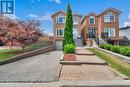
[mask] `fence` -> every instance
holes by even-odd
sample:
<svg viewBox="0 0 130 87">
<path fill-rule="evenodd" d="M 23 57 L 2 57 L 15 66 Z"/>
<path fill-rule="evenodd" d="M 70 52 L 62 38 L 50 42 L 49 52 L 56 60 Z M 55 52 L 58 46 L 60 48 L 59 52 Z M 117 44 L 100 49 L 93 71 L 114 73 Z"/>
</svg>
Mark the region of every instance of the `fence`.
<svg viewBox="0 0 130 87">
<path fill-rule="evenodd" d="M 46 41 L 48 40 L 44 41 L 38 41 L 38 42 L 28 46 L 25 46 L 25 50 L 23 51 L 30 51 L 42 48 L 48 46 L 53 45 L 53 41 L 50 40 Z"/>
<path fill-rule="evenodd" d="M 119 45 L 124 46 L 130 46 L 130 40 L 119 40 Z"/>
</svg>

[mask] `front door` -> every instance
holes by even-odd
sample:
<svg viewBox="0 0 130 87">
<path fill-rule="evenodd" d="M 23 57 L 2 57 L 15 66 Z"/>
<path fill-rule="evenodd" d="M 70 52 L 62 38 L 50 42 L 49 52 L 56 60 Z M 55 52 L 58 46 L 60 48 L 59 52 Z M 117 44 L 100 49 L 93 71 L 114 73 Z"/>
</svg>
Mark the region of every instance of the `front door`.
<svg viewBox="0 0 130 87">
<path fill-rule="evenodd" d="M 89 38 L 95 38 L 95 33 L 96 35 L 95 30 L 95 29 L 89 29 Z"/>
</svg>

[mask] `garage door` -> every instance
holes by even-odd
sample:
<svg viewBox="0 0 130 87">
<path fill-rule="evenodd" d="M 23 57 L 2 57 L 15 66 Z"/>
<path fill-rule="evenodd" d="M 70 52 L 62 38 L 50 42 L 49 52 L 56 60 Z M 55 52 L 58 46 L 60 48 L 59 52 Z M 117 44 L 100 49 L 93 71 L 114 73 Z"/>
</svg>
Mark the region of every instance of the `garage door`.
<svg viewBox="0 0 130 87">
<path fill-rule="evenodd" d="M 61 41 L 56 41 L 56 50 L 62 50 L 62 46 L 63 42 Z"/>
</svg>

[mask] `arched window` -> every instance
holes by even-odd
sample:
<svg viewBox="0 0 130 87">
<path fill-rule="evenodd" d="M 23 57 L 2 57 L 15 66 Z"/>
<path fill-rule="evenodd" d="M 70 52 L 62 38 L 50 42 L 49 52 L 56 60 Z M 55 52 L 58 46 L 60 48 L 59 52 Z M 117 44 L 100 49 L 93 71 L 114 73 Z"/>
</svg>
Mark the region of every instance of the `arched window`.
<svg viewBox="0 0 130 87">
<path fill-rule="evenodd" d="M 78 17 L 77 16 L 73 16 L 73 23 L 74 25 L 78 24 Z"/>
<path fill-rule="evenodd" d="M 104 22 L 115 22 L 115 16 L 110 12 L 105 15 L 104 16 Z"/>
<path fill-rule="evenodd" d="M 57 19 L 57 23 L 65 23 L 65 16 L 63 14 L 59 14 L 61 15 L 58 15 Z"/>
<path fill-rule="evenodd" d="M 94 16 L 90 16 L 89 19 L 89 24 L 93 25 L 94 23 L 95 25 L 95 20 Z"/>
</svg>

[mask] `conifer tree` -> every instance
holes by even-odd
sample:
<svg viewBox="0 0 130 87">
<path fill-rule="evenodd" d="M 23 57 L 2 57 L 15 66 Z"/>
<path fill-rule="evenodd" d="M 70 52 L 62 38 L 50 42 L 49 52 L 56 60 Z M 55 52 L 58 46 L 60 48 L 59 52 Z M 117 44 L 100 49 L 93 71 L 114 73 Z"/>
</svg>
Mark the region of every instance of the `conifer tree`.
<svg viewBox="0 0 130 87">
<path fill-rule="evenodd" d="M 63 48 L 64 50 L 64 46 L 67 44 L 74 44 L 75 45 L 73 37 L 73 20 L 72 11 L 70 5 L 70 3 L 68 3 L 67 12 L 66 20 L 64 32 L 63 44 Z"/>
</svg>

